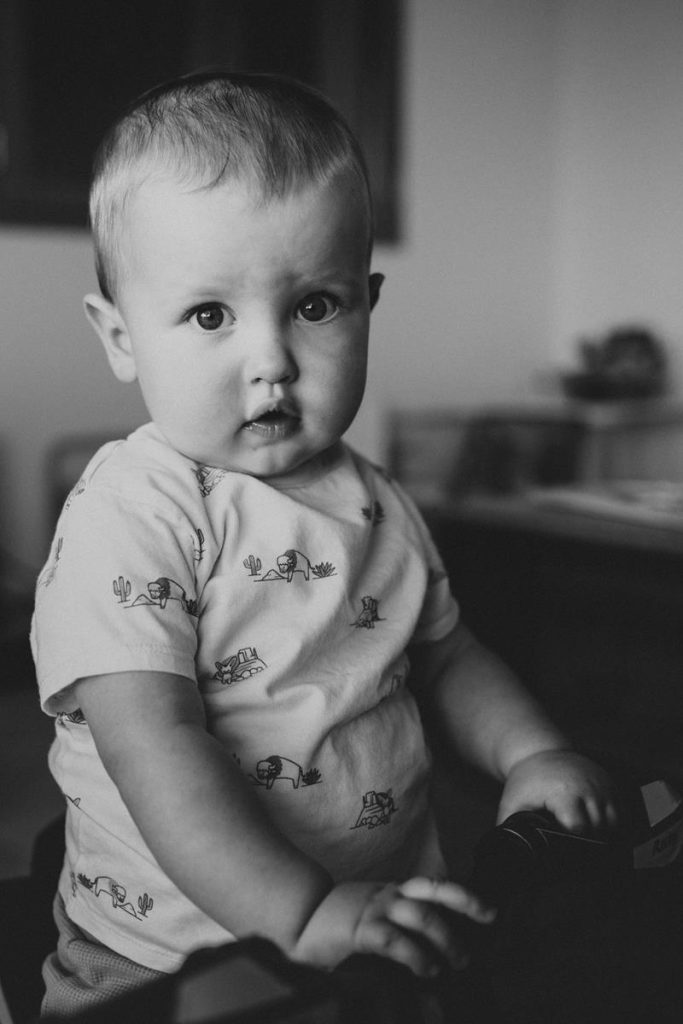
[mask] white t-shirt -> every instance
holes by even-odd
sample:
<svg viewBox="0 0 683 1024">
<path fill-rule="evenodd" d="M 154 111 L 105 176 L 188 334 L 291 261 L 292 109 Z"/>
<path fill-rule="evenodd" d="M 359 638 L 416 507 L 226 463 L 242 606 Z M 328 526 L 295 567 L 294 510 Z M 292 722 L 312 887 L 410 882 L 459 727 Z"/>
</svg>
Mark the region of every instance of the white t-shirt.
<svg viewBox="0 0 683 1024">
<path fill-rule="evenodd" d="M 152 424 L 99 450 L 66 502 L 47 563 L 38 581 L 32 635 L 42 706 L 58 719 L 49 765 L 67 800 L 67 853 L 59 888 L 71 919 L 106 945 L 145 966 L 172 972 L 194 948 L 223 943 L 232 937 L 186 898 L 161 870 L 143 840 L 99 758 L 88 727 L 75 703 L 71 684 L 81 677 L 129 671 L 169 672 L 196 680 L 205 705 L 208 728 L 223 744 L 279 828 L 339 880 L 406 877 L 416 871 L 435 871 L 428 800 L 430 762 L 415 702 L 406 686 L 409 641 L 438 641 L 454 627 L 458 615 L 440 559 L 413 504 L 383 473 L 346 447 L 318 478 L 302 487 L 278 488 L 251 476 L 200 466 L 172 450 Z M 267 899 L 270 878 L 253 898 Z"/>
</svg>

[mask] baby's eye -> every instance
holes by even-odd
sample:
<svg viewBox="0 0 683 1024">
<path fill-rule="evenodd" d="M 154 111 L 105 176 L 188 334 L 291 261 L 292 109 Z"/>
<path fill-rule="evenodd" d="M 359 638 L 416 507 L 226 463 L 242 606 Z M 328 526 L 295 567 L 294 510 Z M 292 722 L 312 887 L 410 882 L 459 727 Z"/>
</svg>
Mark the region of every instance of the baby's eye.
<svg viewBox="0 0 683 1024">
<path fill-rule="evenodd" d="M 330 296 L 324 293 L 317 293 L 306 296 L 297 306 L 296 313 L 297 317 L 305 321 L 312 323 L 322 323 L 331 320 L 337 313 L 339 309 L 337 301 Z"/>
<path fill-rule="evenodd" d="M 199 307 L 194 311 L 189 319 L 194 319 L 198 326 L 207 331 L 215 331 L 221 327 L 225 318 L 225 311 L 221 306 L 212 304 Z"/>
</svg>

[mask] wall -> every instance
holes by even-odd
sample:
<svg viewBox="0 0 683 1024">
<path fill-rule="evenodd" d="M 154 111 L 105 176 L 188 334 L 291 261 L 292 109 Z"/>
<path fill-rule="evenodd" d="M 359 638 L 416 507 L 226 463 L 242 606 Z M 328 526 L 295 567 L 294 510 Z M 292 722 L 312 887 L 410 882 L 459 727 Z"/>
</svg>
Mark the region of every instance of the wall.
<svg viewBox="0 0 683 1024">
<path fill-rule="evenodd" d="M 48 525 L 46 503 L 51 445 L 60 438 L 83 432 L 114 431 L 141 421 L 143 410 L 135 388 L 118 385 L 105 364 L 103 352 L 82 312 L 82 296 L 95 285 L 90 246 L 85 232 L 4 228 L 0 233 L 0 308 L 2 312 L 2 338 L 0 356 L 0 452 L 2 501 L 0 507 L 1 546 L 30 569 L 40 564 L 45 554 Z"/>
<path fill-rule="evenodd" d="M 580 334 L 601 333 L 616 322 L 642 321 L 661 333 L 670 346 L 675 389 L 680 393 L 682 383 L 683 311 L 680 298 L 683 261 L 683 5 L 679 0 L 564 0 L 558 35 L 558 89 L 557 206 L 553 250 L 556 274 L 553 302 L 553 355 L 566 362 L 573 356 L 573 340 Z"/>
<path fill-rule="evenodd" d="M 529 392 L 537 366 L 545 363 L 550 326 L 551 236 L 553 201 L 553 158 L 555 17 L 546 13 L 548 5 L 537 0 L 416 0 L 408 6 L 405 94 L 405 240 L 395 250 L 378 250 L 375 264 L 388 275 L 380 303 L 374 314 L 369 396 L 359 420 L 362 438 L 381 448 L 383 411 L 390 407 L 436 405 L 471 405 L 498 398 L 511 399 Z"/>
</svg>

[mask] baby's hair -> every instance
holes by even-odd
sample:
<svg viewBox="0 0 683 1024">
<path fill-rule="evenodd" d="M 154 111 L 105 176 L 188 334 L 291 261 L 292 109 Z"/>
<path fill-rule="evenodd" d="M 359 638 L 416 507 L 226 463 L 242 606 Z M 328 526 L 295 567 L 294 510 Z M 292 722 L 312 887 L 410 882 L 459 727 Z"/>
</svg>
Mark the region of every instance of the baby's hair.
<svg viewBox="0 0 683 1024">
<path fill-rule="evenodd" d="M 127 201 L 138 186 L 152 177 L 171 178 L 188 188 L 209 189 L 225 181 L 236 180 L 250 184 L 264 201 L 283 198 L 310 184 L 325 184 L 342 177 L 349 182 L 366 212 L 369 250 L 372 244 L 372 203 L 366 166 L 358 143 L 344 119 L 321 94 L 297 81 L 279 75 L 212 71 L 187 75 L 154 88 L 137 99 L 107 132 L 96 154 L 90 198 L 90 219 L 93 232 L 97 278 L 103 296 L 112 302 L 117 286 L 117 262 Z"/>
</svg>

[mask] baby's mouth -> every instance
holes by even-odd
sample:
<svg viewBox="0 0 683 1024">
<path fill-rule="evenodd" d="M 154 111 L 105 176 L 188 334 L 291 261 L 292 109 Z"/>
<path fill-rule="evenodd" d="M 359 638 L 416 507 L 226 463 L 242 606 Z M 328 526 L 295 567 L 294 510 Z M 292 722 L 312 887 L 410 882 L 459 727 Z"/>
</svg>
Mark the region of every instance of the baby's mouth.
<svg viewBox="0 0 683 1024">
<path fill-rule="evenodd" d="M 266 408 L 252 419 L 244 423 L 244 429 L 261 437 L 268 440 L 283 440 L 293 435 L 300 427 L 300 417 L 294 408 L 284 405 L 278 405 L 271 408 Z"/>
</svg>

